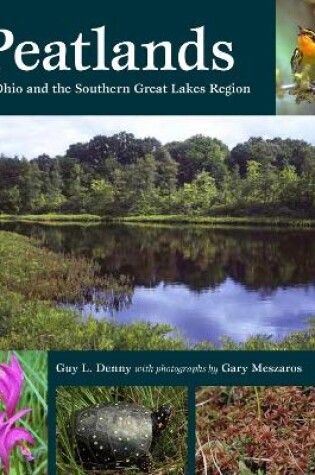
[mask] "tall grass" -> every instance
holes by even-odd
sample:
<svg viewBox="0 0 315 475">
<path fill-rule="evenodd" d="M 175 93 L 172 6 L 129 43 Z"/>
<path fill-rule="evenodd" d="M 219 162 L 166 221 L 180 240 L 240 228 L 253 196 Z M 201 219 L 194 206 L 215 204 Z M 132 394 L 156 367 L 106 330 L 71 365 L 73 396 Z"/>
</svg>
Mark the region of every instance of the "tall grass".
<svg viewBox="0 0 315 475">
<path fill-rule="evenodd" d="M 123 401 L 143 405 L 155 411 L 161 404 L 171 404 L 173 409 L 171 419 L 167 427 L 161 435 L 152 451 L 153 459 L 153 474 L 174 475 L 183 475 L 185 471 L 187 453 L 187 421 L 186 406 L 187 392 L 185 388 L 177 387 L 160 387 L 139 386 L 135 387 L 60 387 L 57 391 L 57 475 L 82 475 L 86 474 L 75 460 L 72 447 L 71 436 L 67 429 L 70 414 L 74 411 L 98 403 Z M 139 470 L 128 467 L 126 474 L 138 474 Z"/>
<path fill-rule="evenodd" d="M 123 290 L 127 294 L 130 286 L 127 276 L 120 276 L 116 279 L 112 276 L 100 276 L 99 267 L 94 260 L 82 257 L 66 256 L 58 254 L 41 247 L 37 241 L 15 233 L 0 231 L 0 259 L 4 265 L 0 266 L 0 282 L 7 290 L 19 292 L 27 299 L 63 302 L 73 302 L 78 303 L 91 288 L 107 291 Z"/>
<path fill-rule="evenodd" d="M 23 352 L 14 352 L 0 351 L 0 362 L 10 363 L 10 356 L 13 352 L 18 360 L 24 372 L 24 383 L 21 398 L 17 410 L 25 408 L 31 408 L 31 412 L 17 422 L 17 426 L 23 427 L 32 433 L 35 441 L 35 446 L 30 448 L 35 458 L 34 462 L 30 463 L 25 460 L 17 448 L 12 451 L 10 475 L 47 475 L 47 405 L 46 401 L 47 393 L 47 354 L 44 352 L 33 351 Z"/>
</svg>

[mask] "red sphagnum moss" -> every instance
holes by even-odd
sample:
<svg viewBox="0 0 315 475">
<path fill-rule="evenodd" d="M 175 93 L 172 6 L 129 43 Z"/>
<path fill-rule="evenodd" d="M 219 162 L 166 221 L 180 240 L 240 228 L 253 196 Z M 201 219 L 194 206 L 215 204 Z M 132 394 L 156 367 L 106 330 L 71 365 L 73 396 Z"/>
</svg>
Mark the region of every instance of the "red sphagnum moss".
<svg viewBox="0 0 315 475">
<path fill-rule="evenodd" d="M 201 387 L 197 392 L 197 434 L 196 473 L 204 475 L 248 475 L 252 474 L 283 475 L 306 475 L 315 473 L 315 388 L 309 388 L 292 386 L 288 387 L 224 387 Z"/>
</svg>

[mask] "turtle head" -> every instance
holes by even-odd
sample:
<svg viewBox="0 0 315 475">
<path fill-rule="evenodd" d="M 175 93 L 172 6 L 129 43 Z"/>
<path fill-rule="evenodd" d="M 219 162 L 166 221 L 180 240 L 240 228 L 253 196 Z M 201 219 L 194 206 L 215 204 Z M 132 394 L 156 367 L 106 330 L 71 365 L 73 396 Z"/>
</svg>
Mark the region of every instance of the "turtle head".
<svg viewBox="0 0 315 475">
<path fill-rule="evenodd" d="M 158 433 L 164 430 L 167 425 L 170 418 L 171 417 L 172 409 L 171 405 L 166 404 L 159 407 L 158 410 L 153 412 L 152 415 L 154 423 L 154 428 L 156 433 Z"/>
</svg>

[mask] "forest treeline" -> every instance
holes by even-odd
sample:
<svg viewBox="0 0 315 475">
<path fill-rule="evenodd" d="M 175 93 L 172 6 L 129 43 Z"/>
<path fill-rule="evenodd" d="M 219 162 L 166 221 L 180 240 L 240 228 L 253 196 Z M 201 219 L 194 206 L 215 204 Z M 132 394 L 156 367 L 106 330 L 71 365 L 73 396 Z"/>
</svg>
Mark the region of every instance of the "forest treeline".
<svg viewBox="0 0 315 475">
<path fill-rule="evenodd" d="M 87 142 L 70 145 L 64 156 L 50 157 L 45 154 L 29 160 L 17 157 L 0 156 L 0 212 L 9 214 L 30 213 L 35 214 L 52 212 L 77 214 L 86 213 L 117 216 L 122 215 L 178 214 L 197 215 L 225 214 L 238 215 L 257 214 L 278 215 L 315 216 L 315 147 L 302 140 L 253 137 L 231 149 L 220 140 L 201 135 L 197 135 L 183 141 L 176 141 L 163 145 L 155 138 L 140 139 L 129 133 L 122 132 L 111 136 L 99 135 Z"/>
</svg>

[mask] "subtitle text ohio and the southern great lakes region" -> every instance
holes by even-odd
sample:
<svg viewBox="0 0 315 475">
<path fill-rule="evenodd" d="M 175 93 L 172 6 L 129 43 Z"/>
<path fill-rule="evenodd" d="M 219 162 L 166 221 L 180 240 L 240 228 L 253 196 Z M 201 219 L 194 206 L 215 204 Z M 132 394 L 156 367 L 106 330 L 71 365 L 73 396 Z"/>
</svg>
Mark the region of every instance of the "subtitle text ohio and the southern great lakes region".
<svg viewBox="0 0 315 475">
<path fill-rule="evenodd" d="M 227 97 L 234 95 L 247 94 L 251 94 L 251 86 L 247 85 L 241 85 L 234 83 L 227 84 L 211 83 L 204 85 L 197 85 L 187 82 L 183 84 L 171 83 L 171 84 L 149 85 L 139 82 L 132 86 L 126 85 L 113 85 L 102 83 L 95 85 L 87 85 L 80 83 L 76 83 L 74 92 L 77 94 L 148 94 L 158 95 L 173 94 L 180 94 L 189 95 L 193 94 L 197 95 L 208 94 L 213 94 L 223 95 Z"/>
</svg>

